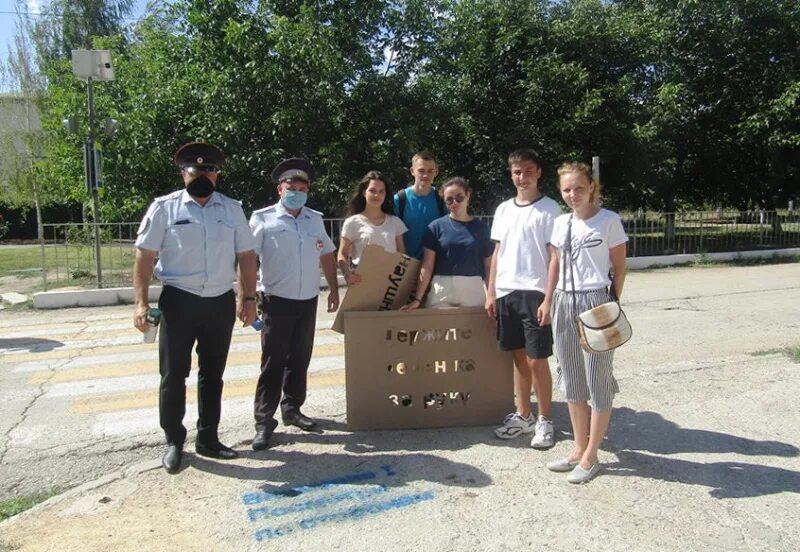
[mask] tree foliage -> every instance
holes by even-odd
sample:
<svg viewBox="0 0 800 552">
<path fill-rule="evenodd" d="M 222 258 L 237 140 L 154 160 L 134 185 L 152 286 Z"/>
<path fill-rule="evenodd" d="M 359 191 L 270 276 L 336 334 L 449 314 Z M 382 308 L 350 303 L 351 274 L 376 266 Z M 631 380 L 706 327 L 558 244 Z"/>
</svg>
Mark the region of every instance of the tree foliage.
<svg viewBox="0 0 800 552">
<path fill-rule="evenodd" d="M 311 203 L 331 216 L 339 214 L 354 183 L 369 169 L 383 170 L 396 188 L 407 184 L 410 157 L 418 149 L 430 149 L 440 158 L 442 176 L 462 174 L 473 182 L 479 211 L 488 211 L 510 192 L 505 159 L 510 150 L 524 146 L 537 148 L 546 160 L 544 188 L 554 194 L 554 169 L 561 161 L 601 156 L 605 199 L 612 207 L 672 209 L 720 204 L 743 207 L 756 202 L 771 206 L 797 194 L 800 168 L 800 3 L 788 0 L 568 0 L 553 2 L 546 0 L 259 0 L 182 0 L 156 5 L 133 27 L 122 28 L 131 1 L 84 0 L 49 4 L 69 17 L 44 19 L 36 34 L 38 61 L 47 83 L 42 118 L 47 135 L 45 157 L 35 168 L 64 200 L 84 202 L 81 138 L 61 130 L 60 119 L 85 113 L 85 86 L 71 75 L 68 50 L 77 44 L 112 49 L 117 80 L 95 86 L 97 116 L 119 119 L 120 133 L 104 143 L 106 185 L 101 201 L 104 220 L 135 219 L 151 199 L 180 185 L 170 157 L 180 144 L 193 139 L 217 143 L 230 157 L 221 181 L 223 190 L 255 209 L 275 199 L 274 188 L 264 177 L 281 158 L 305 155 L 321 169 Z M 88 23 L 76 26 L 76 13 L 89 14 Z"/>
</svg>

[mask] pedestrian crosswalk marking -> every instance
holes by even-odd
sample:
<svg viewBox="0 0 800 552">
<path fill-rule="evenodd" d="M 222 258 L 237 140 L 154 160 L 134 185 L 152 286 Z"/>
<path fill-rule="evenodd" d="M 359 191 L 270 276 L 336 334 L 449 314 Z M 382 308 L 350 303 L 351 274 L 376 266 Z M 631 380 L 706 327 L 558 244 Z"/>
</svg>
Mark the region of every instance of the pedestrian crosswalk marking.
<svg viewBox="0 0 800 552">
<path fill-rule="evenodd" d="M 26 319 L 12 325 L 0 320 L 0 332 L 3 336 L 0 352 L 0 371 L 14 378 L 20 378 L 27 383 L 27 390 L 7 400 L 17 401 L 31 393 L 36 395 L 34 410 L 44 411 L 50 421 L 11 432 L 9 436 L 15 446 L 39 447 L 52 429 L 52 421 L 84 428 L 88 435 L 104 437 L 122 437 L 128 435 L 152 435 L 158 432 L 159 369 L 158 344 L 142 344 L 142 335 L 130 325 L 130 313 L 102 317 L 58 310 L 52 317 L 38 317 L 35 324 Z M 237 326 L 234 330 L 226 366 L 223 405 L 226 416 L 246 417 L 251 413 L 257 378 L 260 371 L 261 342 L 259 332 Z M 343 336 L 328 329 L 331 320 L 319 319 L 315 333 L 315 341 L 308 377 L 308 389 L 319 389 L 322 397 L 336 395 L 345 383 Z M 197 358 L 193 353 L 191 374 L 187 380 L 187 417 L 197 416 Z"/>
<path fill-rule="evenodd" d="M 95 414 L 130 409 L 153 407 L 158 405 L 158 389 L 151 390 L 103 395 L 95 397 L 81 397 L 73 400 L 69 411 L 74 414 Z M 344 369 L 310 373 L 308 377 L 308 388 L 316 388 L 343 386 L 345 381 Z M 253 396 L 255 389 L 255 374 L 253 379 L 226 381 L 223 390 L 223 399 L 230 399 L 245 396 Z M 188 385 L 186 395 L 187 403 L 196 402 L 196 385 Z"/>
<path fill-rule="evenodd" d="M 82 358 L 91 356 L 108 354 L 111 347 L 115 353 L 138 352 L 148 350 L 157 351 L 158 344 L 143 344 L 141 335 L 135 329 L 131 328 L 110 336 L 105 333 L 92 330 L 78 334 L 71 334 L 69 339 L 60 340 L 51 335 L 47 336 L 48 343 L 43 343 L 27 334 L 28 344 L 21 337 L 13 338 L 19 341 L 15 346 L 0 350 L 0 365 L 17 364 L 30 361 L 43 361 L 67 359 L 78 356 Z M 235 330 L 231 344 L 252 343 L 256 348 L 260 347 L 260 339 L 258 333 L 249 328 Z M 341 335 L 331 330 L 321 329 L 316 331 L 315 341 L 323 342 L 327 339 L 329 341 L 343 342 Z M 102 339 L 112 339 L 111 342 L 92 343 Z M 17 351 L 17 349 L 34 349 L 27 352 Z M 4 334 L 4 339 L 12 339 Z M 48 350 L 34 350 L 38 348 Z"/>
<path fill-rule="evenodd" d="M 37 385 L 45 382 L 54 383 L 86 380 L 92 379 L 122 377 L 126 376 L 158 373 L 158 359 L 155 357 L 144 361 L 114 364 L 104 364 L 97 366 L 88 366 L 61 370 L 54 373 L 49 370 L 43 370 L 32 374 L 28 380 L 30 384 Z M 261 355 L 260 351 L 249 351 L 228 354 L 227 366 L 246 364 L 250 364 L 257 368 L 260 364 Z M 313 347 L 313 357 L 318 358 L 323 357 L 342 356 L 344 352 L 343 346 L 339 344 L 326 344 Z M 193 356 L 192 370 L 197 370 L 197 358 Z"/>
</svg>

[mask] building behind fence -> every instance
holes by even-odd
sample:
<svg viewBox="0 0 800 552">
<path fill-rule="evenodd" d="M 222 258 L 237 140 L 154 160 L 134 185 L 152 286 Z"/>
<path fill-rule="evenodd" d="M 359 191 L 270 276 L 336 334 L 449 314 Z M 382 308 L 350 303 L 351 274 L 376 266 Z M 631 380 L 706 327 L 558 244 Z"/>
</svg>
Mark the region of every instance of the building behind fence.
<svg viewBox="0 0 800 552">
<path fill-rule="evenodd" d="M 800 247 L 800 211 L 716 211 L 707 212 L 663 213 L 644 212 L 620 214 L 629 239 L 627 256 L 634 257 L 679 254 L 698 254 L 716 252 L 731 252 Z M 139 223 L 100 223 L 101 276 L 96 275 L 94 228 L 92 223 L 44 224 L 44 239 L 41 244 L 42 258 L 42 276 L 45 289 L 54 287 L 95 285 L 100 281 L 102 287 L 132 286 L 135 234 Z M 344 219 L 332 218 L 324 220 L 326 229 L 337 244 Z M 489 225 L 492 217 L 481 216 Z"/>
</svg>

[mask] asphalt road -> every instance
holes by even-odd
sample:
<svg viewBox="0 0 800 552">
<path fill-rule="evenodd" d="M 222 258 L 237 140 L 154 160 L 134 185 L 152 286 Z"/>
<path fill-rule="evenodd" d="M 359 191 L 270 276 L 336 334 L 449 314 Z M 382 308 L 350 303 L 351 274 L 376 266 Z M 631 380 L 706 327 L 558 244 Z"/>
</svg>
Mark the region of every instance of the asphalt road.
<svg viewBox="0 0 800 552">
<path fill-rule="evenodd" d="M 380 546 L 396 549 L 518 550 L 524 547 L 563 550 L 800 550 L 800 457 L 799 364 L 792 362 L 782 350 L 800 346 L 800 264 L 752 267 L 675 268 L 630 273 L 624 304 L 634 328 L 634 340 L 618 351 L 615 368 L 621 389 L 601 456 L 605 471 L 591 483 L 576 487 L 543 468 L 546 462 L 561 456 L 569 447 L 569 424 L 565 404 L 557 391 L 554 412 L 559 441 L 553 451 L 534 451 L 522 440 L 506 442 L 493 438 L 490 427 L 351 433 L 345 426 L 343 339 L 326 329 L 331 317 L 320 315 L 306 413 L 322 420 L 323 434 L 280 428 L 274 449 L 250 453 L 252 389 L 258 369 L 258 338 L 251 329 L 236 330 L 226 380 L 222 438 L 245 452 L 240 460 L 224 463 L 188 455 L 183 471 L 170 477 L 159 466 L 163 438 L 157 424 L 157 366 L 155 345 L 145 345 L 130 324 L 130 307 L 61 310 L 56 312 L 2 311 L 0 323 L 0 498 L 84 484 L 0 526 L 0 546 L 24 550 L 167 549 L 317 549 L 350 550 Z M 194 418 L 192 387 L 186 425 Z"/>
</svg>

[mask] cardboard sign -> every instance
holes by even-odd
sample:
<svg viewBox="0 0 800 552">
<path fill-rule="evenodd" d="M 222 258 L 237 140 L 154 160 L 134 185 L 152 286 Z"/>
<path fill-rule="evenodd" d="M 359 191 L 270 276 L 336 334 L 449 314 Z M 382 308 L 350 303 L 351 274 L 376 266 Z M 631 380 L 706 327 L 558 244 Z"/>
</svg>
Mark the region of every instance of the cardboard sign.
<svg viewBox="0 0 800 552">
<path fill-rule="evenodd" d="M 510 353 L 498 351 L 495 321 L 488 317 L 482 307 L 447 309 L 421 309 L 409 312 L 349 312 L 344 315 L 345 339 L 347 426 L 352 430 L 419 428 L 500 424 L 506 414 L 514 410 L 513 367 Z"/>
<path fill-rule="evenodd" d="M 332 329 L 340 333 L 344 333 L 344 314 L 353 311 L 374 311 L 395 310 L 406 304 L 414 290 L 420 263 L 416 259 L 400 253 L 389 253 L 383 247 L 376 245 L 367 245 L 360 259 L 358 267 L 354 272 L 362 277 L 362 281 L 357 285 L 349 286 L 346 294 L 340 305 Z"/>
</svg>

